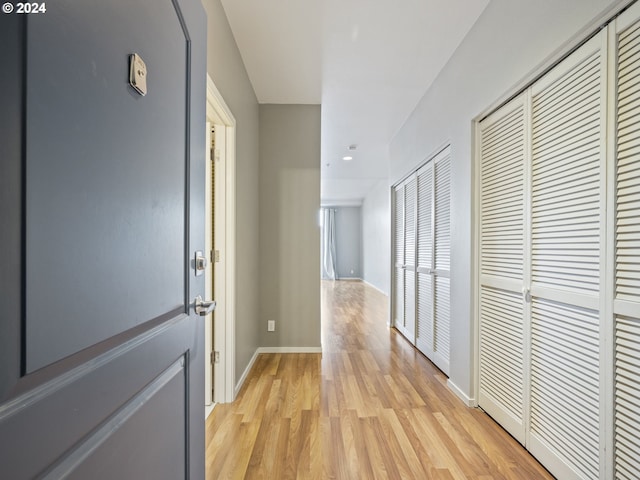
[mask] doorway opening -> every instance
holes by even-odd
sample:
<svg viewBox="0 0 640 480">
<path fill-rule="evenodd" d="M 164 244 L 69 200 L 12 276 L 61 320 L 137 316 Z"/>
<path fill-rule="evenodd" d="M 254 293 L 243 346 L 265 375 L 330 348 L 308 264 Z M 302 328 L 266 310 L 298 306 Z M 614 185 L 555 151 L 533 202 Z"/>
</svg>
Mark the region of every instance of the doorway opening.
<svg viewBox="0 0 640 480">
<path fill-rule="evenodd" d="M 206 416 L 210 414 L 215 403 L 233 402 L 235 395 L 235 119 L 216 87 L 211 78 L 207 76 L 206 132 L 207 138 L 206 150 L 208 155 L 206 178 L 207 205 L 206 220 L 208 266 L 205 281 L 206 292 L 217 302 L 214 314 L 205 318 L 205 347 L 206 351 L 205 380 L 205 394 Z"/>
</svg>

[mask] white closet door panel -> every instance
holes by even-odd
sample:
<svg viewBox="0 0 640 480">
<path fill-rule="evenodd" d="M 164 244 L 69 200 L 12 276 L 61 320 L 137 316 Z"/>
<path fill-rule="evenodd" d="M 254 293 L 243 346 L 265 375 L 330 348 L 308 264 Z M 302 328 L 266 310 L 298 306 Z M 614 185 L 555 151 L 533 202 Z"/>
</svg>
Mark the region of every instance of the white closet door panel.
<svg viewBox="0 0 640 480">
<path fill-rule="evenodd" d="M 417 266 L 420 268 L 425 268 L 429 269 L 433 268 L 433 186 L 433 162 L 429 162 L 427 165 L 418 171 L 417 180 L 418 210 L 417 214 L 418 261 Z"/>
<path fill-rule="evenodd" d="M 434 197 L 435 211 L 435 269 L 447 273 L 450 271 L 450 158 L 450 151 L 448 148 L 443 155 L 439 156 L 434 159 L 435 178 L 435 193 Z"/>
<path fill-rule="evenodd" d="M 604 192 L 601 174 L 604 170 L 606 97 L 603 85 L 605 60 L 601 52 L 602 34 L 593 38 L 532 87 L 531 114 L 531 290 L 534 294 L 531 305 L 530 390 L 528 448 L 559 478 L 600 478 L 601 410 L 600 329 L 601 313 L 593 307 L 599 308 L 603 259 L 601 245 L 604 225 Z"/>
<path fill-rule="evenodd" d="M 603 137 L 602 104 L 602 60 L 599 50 L 592 52 L 601 39 L 597 38 L 577 53 L 578 59 L 571 59 L 571 67 L 560 74 L 549 75 L 544 86 L 534 87 L 532 98 L 532 197 L 531 202 L 532 284 L 597 296 L 600 288 L 600 244 L 601 208 L 600 175 Z"/>
<path fill-rule="evenodd" d="M 429 358 L 433 355 L 434 347 L 433 320 L 434 315 L 433 294 L 433 275 L 426 273 L 417 273 L 417 328 L 416 347 Z"/>
<path fill-rule="evenodd" d="M 450 326 L 450 281 L 448 277 L 440 276 L 435 276 L 435 293 L 434 297 L 435 307 L 434 338 L 434 354 L 431 360 L 447 375 L 449 375 Z"/>
<path fill-rule="evenodd" d="M 640 129 L 637 122 L 640 117 L 640 46 L 640 22 L 636 22 L 618 35 L 618 85 L 617 120 L 616 207 L 616 220 L 615 243 L 616 252 L 615 265 L 615 295 L 616 299 L 640 303 Z"/>
<path fill-rule="evenodd" d="M 600 397 L 599 316 L 598 312 L 570 305 L 534 298 L 531 307 L 531 391 L 530 422 L 531 442 L 529 448 L 534 455 L 550 452 L 557 455 L 559 464 L 578 474 L 580 478 L 599 478 L 600 430 Z M 566 475 L 564 468 L 550 466 L 552 473 L 561 476 Z"/>
<path fill-rule="evenodd" d="M 640 469 L 640 320 L 616 315 L 615 385 L 615 461 L 616 479 L 637 479 Z"/>
<path fill-rule="evenodd" d="M 404 287 L 405 279 L 405 272 L 403 268 L 396 268 L 394 274 L 395 281 L 394 296 L 394 306 L 393 310 L 394 314 L 394 326 L 399 327 L 404 327 L 405 307 L 405 291 Z"/>
<path fill-rule="evenodd" d="M 640 228 L 640 130 L 637 123 L 640 116 L 640 22 L 640 4 L 635 4 L 616 20 L 617 50 L 616 150 L 615 217 L 615 270 L 614 311 L 615 333 L 614 384 L 614 466 L 616 479 L 625 480 L 637 479 L 640 475 Z"/>
<path fill-rule="evenodd" d="M 480 277 L 481 281 L 479 303 L 480 326 L 479 405 L 524 445 L 525 439 L 525 363 L 524 326 L 525 310 L 521 291 L 524 279 L 525 205 L 526 115 L 523 95 L 481 122 L 479 135 L 480 145 Z"/>
<path fill-rule="evenodd" d="M 416 312 L 416 290 L 415 286 L 416 278 L 416 272 L 405 268 L 405 285 L 404 305 L 405 309 L 404 316 L 404 324 L 402 329 L 400 329 L 403 334 L 411 343 L 415 344 L 416 326 L 415 322 Z"/>
<path fill-rule="evenodd" d="M 394 189 L 394 258 L 396 267 L 403 266 L 405 257 L 404 254 L 404 186 L 399 186 Z"/>
<path fill-rule="evenodd" d="M 405 213 L 404 224 L 405 254 L 405 281 L 404 285 L 405 289 L 404 304 L 404 323 L 401 332 L 411 343 L 415 344 L 416 326 L 415 320 L 416 314 L 416 271 L 416 213 L 417 191 L 417 180 L 414 176 L 405 182 L 405 196 L 404 200 L 405 204 L 404 213 Z"/>
<path fill-rule="evenodd" d="M 405 246 L 404 235 L 404 186 L 396 186 L 393 193 L 394 213 L 393 217 L 394 219 L 394 261 L 395 265 L 394 274 L 393 305 L 393 324 L 396 326 L 404 326 L 405 307 L 404 302 L 404 261 L 405 255 L 404 250 Z"/>
<path fill-rule="evenodd" d="M 508 430 L 519 442 L 524 443 L 525 433 L 524 410 L 524 328 L 523 320 L 524 310 L 522 294 L 481 286 L 480 299 L 480 378 L 479 403 L 481 407 Z"/>
<path fill-rule="evenodd" d="M 524 214 L 524 187 L 525 131 L 524 105 L 523 100 L 519 99 L 481 123 L 480 154 L 481 158 L 481 275 L 515 279 L 513 289 L 517 290 L 521 289 L 523 276 Z"/>
<path fill-rule="evenodd" d="M 404 227 L 405 247 L 405 265 L 409 268 L 415 268 L 416 264 L 416 212 L 417 190 L 417 182 L 415 177 L 405 184 L 405 223 Z"/>
<path fill-rule="evenodd" d="M 433 223 L 434 219 L 433 210 L 434 179 L 433 170 L 433 162 L 431 161 L 417 171 L 417 247 L 418 253 L 417 294 L 417 310 L 416 347 L 429 358 L 433 357 L 434 343 L 434 312 L 433 297 L 434 293 L 432 272 L 434 251 L 433 246 Z"/>
</svg>

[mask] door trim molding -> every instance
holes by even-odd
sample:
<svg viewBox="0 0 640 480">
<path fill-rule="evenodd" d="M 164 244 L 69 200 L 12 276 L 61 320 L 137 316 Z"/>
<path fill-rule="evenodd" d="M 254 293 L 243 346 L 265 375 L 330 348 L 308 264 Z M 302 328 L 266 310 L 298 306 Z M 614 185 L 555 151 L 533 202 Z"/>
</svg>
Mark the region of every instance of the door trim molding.
<svg viewBox="0 0 640 480">
<path fill-rule="evenodd" d="M 220 352 L 220 362 L 213 364 L 214 378 L 214 394 L 213 401 L 217 403 L 232 402 L 235 398 L 235 317 L 236 295 L 235 277 L 236 259 L 235 247 L 236 243 L 236 208 L 235 204 L 236 172 L 235 146 L 236 132 L 236 120 L 210 76 L 207 73 L 207 94 L 206 119 L 215 125 L 221 125 L 225 127 L 225 135 L 226 145 L 224 159 L 225 168 L 224 243 L 220 249 L 222 254 L 220 261 L 224 263 L 224 278 L 218 280 L 217 285 L 224 285 L 224 296 L 218 302 L 218 308 L 223 312 L 224 322 L 214 322 L 214 350 Z"/>
</svg>

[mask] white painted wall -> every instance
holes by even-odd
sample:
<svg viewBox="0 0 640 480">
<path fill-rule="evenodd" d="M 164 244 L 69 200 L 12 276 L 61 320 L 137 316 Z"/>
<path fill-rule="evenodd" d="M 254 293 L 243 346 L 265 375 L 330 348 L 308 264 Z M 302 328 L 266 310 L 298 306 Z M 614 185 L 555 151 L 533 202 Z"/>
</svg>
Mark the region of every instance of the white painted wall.
<svg viewBox="0 0 640 480">
<path fill-rule="evenodd" d="M 366 196 L 363 202 L 362 209 L 363 255 L 363 280 L 380 290 L 388 295 L 390 290 L 390 257 L 391 253 L 390 238 L 390 202 L 389 187 L 385 179 L 376 183 Z"/>
<path fill-rule="evenodd" d="M 620 2 L 605 0 L 492 0 L 479 19 L 436 80 L 430 87 L 390 145 L 390 184 L 394 183 L 417 166 L 447 142 L 452 144 L 452 164 L 451 233 L 452 237 L 451 292 L 451 353 L 450 380 L 459 394 L 473 398 L 474 345 L 473 338 L 472 218 L 474 197 L 473 189 L 472 140 L 472 120 L 530 76 L 544 62 L 609 7 Z M 367 252 L 365 247 L 365 279 L 367 276 Z"/>
</svg>

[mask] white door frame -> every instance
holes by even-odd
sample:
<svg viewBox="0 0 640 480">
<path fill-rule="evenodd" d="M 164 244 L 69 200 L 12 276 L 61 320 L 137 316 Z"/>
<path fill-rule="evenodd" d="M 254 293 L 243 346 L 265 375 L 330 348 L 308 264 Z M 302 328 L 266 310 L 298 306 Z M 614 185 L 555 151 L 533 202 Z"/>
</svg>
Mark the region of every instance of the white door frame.
<svg viewBox="0 0 640 480">
<path fill-rule="evenodd" d="M 213 401 L 217 403 L 233 402 L 235 395 L 235 266 L 235 238 L 236 234 L 235 221 L 235 170 L 235 152 L 236 120 L 209 75 L 207 75 L 207 93 L 206 120 L 215 126 L 218 130 L 224 132 L 223 143 L 222 148 L 215 151 L 216 173 L 215 203 L 216 211 L 216 248 L 219 252 L 219 262 L 214 263 L 214 294 L 217 304 L 215 313 L 218 320 L 214 322 L 214 335 L 213 350 L 219 353 L 219 361 L 213 364 L 214 384 L 214 392 Z M 207 182 L 212 181 L 209 176 Z"/>
</svg>

